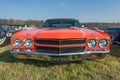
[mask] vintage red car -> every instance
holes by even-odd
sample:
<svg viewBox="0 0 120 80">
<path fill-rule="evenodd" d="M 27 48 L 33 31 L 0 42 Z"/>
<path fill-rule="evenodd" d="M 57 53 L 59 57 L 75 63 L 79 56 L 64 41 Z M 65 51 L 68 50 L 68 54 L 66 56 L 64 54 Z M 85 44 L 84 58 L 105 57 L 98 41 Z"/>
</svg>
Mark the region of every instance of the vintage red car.
<svg viewBox="0 0 120 80">
<path fill-rule="evenodd" d="M 11 38 L 11 45 L 12 49 L 10 49 L 10 51 L 15 57 L 25 59 L 40 59 L 50 60 L 48 59 L 55 61 L 69 60 L 69 58 L 73 60 L 75 59 L 75 56 L 79 56 L 79 58 L 83 57 L 90 59 L 94 59 L 103 58 L 106 54 L 110 52 L 110 36 L 106 33 L 104 31 L 98 30 L 93 30 L 81 27 L 81 26 L 78 20 L 74 19 L 64 18 L 58 18 L 56 19 L 50 19 L 46 20 L 42 26 L 38 29 L 29 30 L 25 30 L 20 32 L 15 33 Z"/>
</svg>

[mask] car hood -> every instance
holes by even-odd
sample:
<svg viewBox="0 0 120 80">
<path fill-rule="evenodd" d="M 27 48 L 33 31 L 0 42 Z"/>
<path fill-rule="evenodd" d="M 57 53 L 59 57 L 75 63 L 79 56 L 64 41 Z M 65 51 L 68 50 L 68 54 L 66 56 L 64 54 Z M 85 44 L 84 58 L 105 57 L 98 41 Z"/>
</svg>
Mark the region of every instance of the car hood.
<svg viewBox="0 0 120 80">
<path fill-rule="evenodd" d="M 15 34 L 14 33 L 14 37 L 26 37 L 41 38 L 56 39 L 60 39 L 75 38 L 80 38 L 93 37 L 94 38 L 95 36 L 95 38 L 100 36 L 101 37 L 108 37 L 108 36 L 105 32 L 101 31 L 96 31 L 82 28 L 82 29 L 77 28 L 73 28 L 65 29 L 66 28 L 60 29 L 56 29 L 46 28 L 42 28 L 44 29 L 39 29 L 27 30 L 19 32 Z"/>
<path fill-rule="evenodd" d="M 72 38 L 85 38 L 86 36 L 83 31 L 82 31 L 79 29 L 43 29 L 41 30 L 37 33 L 35 38 L 54 38 L 59 39 L 57 38 L 61 39 Z"/>
</svg>

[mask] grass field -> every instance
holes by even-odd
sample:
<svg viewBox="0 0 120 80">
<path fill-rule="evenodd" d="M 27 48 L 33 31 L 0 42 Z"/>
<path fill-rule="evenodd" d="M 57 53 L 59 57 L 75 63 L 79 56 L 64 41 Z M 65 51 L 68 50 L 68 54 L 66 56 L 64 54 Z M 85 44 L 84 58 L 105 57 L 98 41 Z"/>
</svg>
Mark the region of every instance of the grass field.
<svg viewBox="0 0 120 80">
<path fill-rule="evenodd" d="M 82 60 L 81 62 L 73 62 L 66 64 L 59 65 L 53 64 L 55 65 L 48 63 L 50 62 L 46 62 L 34 60 L 23 60 L 17 59 L 12 56 L 9 51 L 10 47 L 9 45 L 8 45 L 4 47 L 0 47 L 0 80 L 120 80 L 120 46 L 115 44 L 111 46 L 111 51 L 109 55 L 107 55 L 104 59 L 93 61 Z"/>
</svg>

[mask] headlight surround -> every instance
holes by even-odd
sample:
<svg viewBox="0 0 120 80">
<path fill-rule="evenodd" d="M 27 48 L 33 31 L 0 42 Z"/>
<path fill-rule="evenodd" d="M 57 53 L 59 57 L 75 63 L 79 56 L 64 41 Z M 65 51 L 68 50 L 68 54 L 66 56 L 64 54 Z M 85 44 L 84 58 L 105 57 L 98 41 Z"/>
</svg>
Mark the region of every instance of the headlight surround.
<svg viewBox="0 0 120 80">
<path fill-rule="evenodd" d="M 31 47 L 33 43 L 33 40 L 31 38 L 28 38 L 24 39 L 24 46 L 27 47 Z"/>
<path fill-rule="evenodd" d="M 16 47 L 20 47 L 22 44 L 22 40 L 18 38 L 12 40 L 12 45 Z"/>
<path fill-rule="evenodd" d="M 99 47 L 101 48 L 105 48 L 108 44 L 108 40 L 106 39 L 101 39 L 99 42 Z"/>
<path fill-rule="evenodd" d="M 94 48 L 96 46 L 97 42 L 97 40 L 95 39 L 89 39 L 88 42 L 88 47 L 90 48 Z"/>
</svg>

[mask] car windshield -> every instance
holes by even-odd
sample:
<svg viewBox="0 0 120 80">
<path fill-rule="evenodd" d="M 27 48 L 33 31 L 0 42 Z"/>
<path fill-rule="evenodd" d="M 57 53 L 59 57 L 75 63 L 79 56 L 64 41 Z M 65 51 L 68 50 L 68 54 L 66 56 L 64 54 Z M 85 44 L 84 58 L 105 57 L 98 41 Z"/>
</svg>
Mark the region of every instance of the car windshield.
<svg viewBox="0 0 120 80">
<path fill-rule="evenodd" d="M 70 19 L 53 19 L 45 21 L 42 27 L 46 27 L 57 28 L 65 28 L 76 27 L 80 27 L 80 24 L 78 20 Z"/>
</svg>

